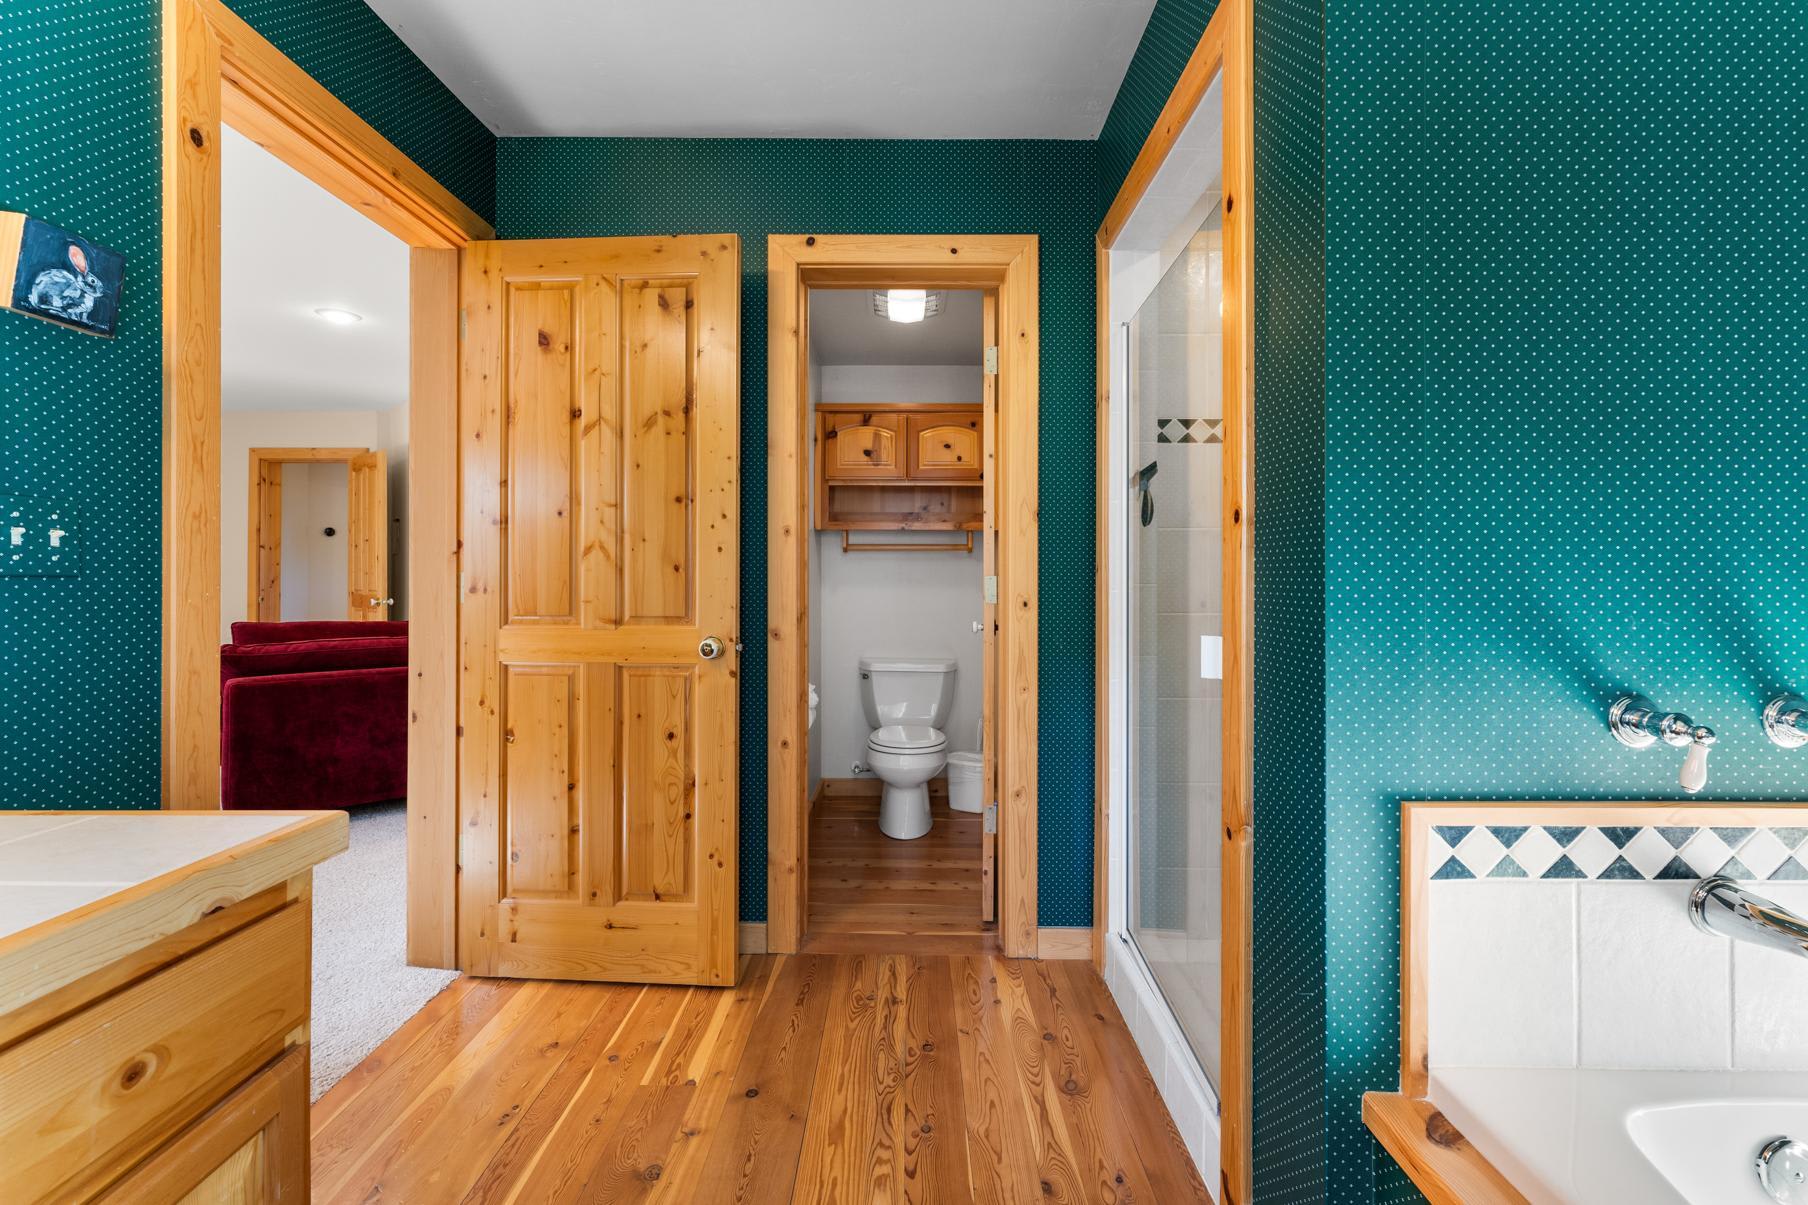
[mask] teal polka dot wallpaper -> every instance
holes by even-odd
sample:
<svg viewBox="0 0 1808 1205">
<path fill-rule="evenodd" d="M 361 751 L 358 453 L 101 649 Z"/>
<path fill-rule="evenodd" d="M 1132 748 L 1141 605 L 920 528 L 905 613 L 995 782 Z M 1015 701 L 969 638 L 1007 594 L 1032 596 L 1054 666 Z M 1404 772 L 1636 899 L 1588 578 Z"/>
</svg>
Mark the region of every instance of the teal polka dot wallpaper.
<svg viewBox="0 0 1808 1205">
<path fill-rule="evenodd" d="M 0 317 L 0 499 L 25 498 L 64 506 L 73 514 L 81 573 L 65 579 L 0 577 L 0 807 L 154 806 L 158 795 L 160 615 L 160 5 L 154 0 L 0 0 L 0 209 L 27 211 L 124 253 L 126 274 L 116 339 L 102 339 L 5 312 Z M 475 209 L 493 211 L 493 138 L 364 6 L 355 0 L 243 0 L 233 6 Z"/>
<path fill-rule="evenodd" d="M 1679 799 L 1677 751 L 1626 751 L 1606 733 L 1604 712 L 1615 693 L 1633 688 L 1718 730 L 1705 799 L 1808 796 L 1808 758 L 1769 745 L 1759 715 L 1769 695 L 1808 683 L 1808 557 L 1799 498 L 1808 471 L 1808 25 L 1800 0 L 1407 2 L 1378 5 L 1340 0 L 1327 10 L 1326 877 L 1329 1155 L 1331 1200 L 1366 1203 L 1374 1193 L 1359 1093 L 1397 1085 L 1398 802 L 1404 798 Z M 1381 1199 L 1403 1200 L 1399 1177 L 1382 1155 Z"/>
<path fill-rule="evenodd" d="M 949 141 L 505 138 L 498 144 L 498 232 L 506 238 L 630 235 L 669 232 L 734 232 L 742 238 L 742 636 L 744 643 L 740 734 L 742 918 L 761 921 L 765 917 L 766 809 L 765 606 L 766 238 L 769 233 L 1033 233 L 1041 237 L 1040 481 L 1039 920 L 1043 926 L 1087 926 L 1091 920 L 1094 589 L 1094 233 L 1097 225 L 1095 144 L 1083 141 Z"/>
</svg>

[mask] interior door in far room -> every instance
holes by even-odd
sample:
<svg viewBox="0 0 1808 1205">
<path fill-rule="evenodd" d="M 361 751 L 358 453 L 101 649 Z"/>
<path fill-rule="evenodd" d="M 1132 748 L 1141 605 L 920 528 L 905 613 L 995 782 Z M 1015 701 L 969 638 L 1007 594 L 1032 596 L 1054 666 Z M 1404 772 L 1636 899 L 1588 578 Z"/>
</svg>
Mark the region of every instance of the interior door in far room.
<svg viewBox="0 0 1808 1205">
<path fill-rule="evenodd" d="M 348 513 L 350 517 L 347 534 L 349 617 L 355 620 L 386 620 L 394 602 L 389 589 L 388 479 L 386 457 L 382 451 L 367 451 L 350 458 L 348 480 Z"/>
<path fill-rule="evenodd" d="M 479 242 L 463 251 L 461 293 L 467 332 L 461 350 L 463 584 L 460 593 L 459 962 L 474 975 L 727 985 L 735 976 L 737 923 L 738 401 L 739 244 L 734 236 Z"/>
</svg>

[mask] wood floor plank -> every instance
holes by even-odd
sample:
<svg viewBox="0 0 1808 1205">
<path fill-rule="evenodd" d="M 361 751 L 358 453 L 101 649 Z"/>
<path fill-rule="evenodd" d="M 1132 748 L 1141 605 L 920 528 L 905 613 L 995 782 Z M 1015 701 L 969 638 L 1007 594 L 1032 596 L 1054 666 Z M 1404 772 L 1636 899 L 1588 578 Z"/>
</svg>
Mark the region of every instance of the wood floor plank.
<svg viewBox="0 0 1808 1205">
<path fill-rule="evenodd" d="M 474 1182 L 602 1005 L 604 995 L 570 983 L 533 983 L 516 992 L 477 1038 L 458 1051 L 435 1081 L 382 1129 L 367 1149 L 334 1184 L 315 1183 L 315 1200 L 365 1201 L 398 1198 L 397 1185 L 414 1186 L 403 1199 L 444 1201 L 460 1199 Z M 426 1132 L 435 1140 L 421 1141 Z"/>
<path fill-rule="evenodd" d="M 1158 1092 L 1153 1079 L 1107 988 L 1090 964 L 1078 959 L 1038 963 L 1038 971 L 1053 983 L 1058 1004 L 1072 1009 L 1073 1027 L 1081 1042 L 1097 1050 L 1095 1065 L 1101 1072 L 1095 1081 L 1098 1098 L 1112 1102 L 1110 1110 L 1101 1110 L 1116 1131 L 1132 1144 L 1158 1201 L 1209 1202 L 1209 1191 Z"/>
<path fill-rule="evenodd" d="M 609 1121 L 626 1106 L 643 1076 L 664 1047 L 684 1005 L 697 989 L 648 986 L 640 992 L 631 1008 L 564 1099 L 543 1097 L 549 1117 L 539 1131 L 545 1134 L 528 1161 L 511 1176 L 505 1192 L 465 1198 L 473 1205 L 479 1200 L 527 1203 L 579 1201 L 610 1137 Z"/>
<path fill-rule="evenodd" d="M 961 1069 L 960 1043 L 946 963 L 911 955 L 899 960 L 905 998 L 899 1055 L 902 1082 L 895 1175 L 899 1199 L 915 1205 L 964 1205 L 972 1199 Z"/>
<path fill-rule="evenodd" d="M 379 1077 L 388 1070 L 396 1059 L 404 1057 L 418 1040 L 431 1032 L 442 1031 L 447 1018 L 461 1015 L 460 1007 L 472 991 L 490 982 L 469 977 L 459 977 L 424 1005 L 374 1051 L 345 1074 L 311 1107 L 310 1124 L 314 1143 L 320 1143 L 322 1132 Z M 501 995 L 492 993 L 485 993 L 499 1007 Z"/>
<path fill-rule="evenodd" d="M 559 1121 L 565 1116 L 581 1088 L 600 1074 L 607 1076 L 616 1065 L 608 1056 L 646 989 L 628 985 L 611 985 L 597 989 L 604 997 L 595 1017 L 467 1192 L 464 1199 L 473 1203 L 512 1199 L 519 1183 L 537 1163 Z"/>
<path fill-rule="evenodd" d="M 1052 1098 L 1062 1114 L 1073 1165 L 1082 1182 L 1086 1200 L 1125 1204 L 1157 1200 L 1132 1145 L 1107 1141 L 1117 1136 L 1110 1119 L 1099 1114 L 1094 1089 L 1099 1070 L 1097 1049 L 1082 1043 L 1073 1013 L 1060 1002 L 1040 962 L 1024 961 L 1015 964 L 1021 972 L 1026 997 L 1042 1030 L 1043 1046 Z"/>
<path fill-rule="evenodd" d="M 1202 1202 L 1210 1199 L 1102 980 L 1083 962 L 1041 964 L 904 947 L 893 952 L 749 957 L 733 990 L 480 980 L 465 983 L 401 1029 L 352 1074 L 315 1120 L 314 1199 L 322 1201 L 582 1202 L 744 1205 L 815 1203 L 1042 1205 L 1052 1202 Z"/>
<path fill-rule="evenodd" d="M 755 1023 L 755 1034 L 734 1076 L 694 1200 L 739 1205 L 789 1201 L 792 1197 L 836 972 L 836 959 L 804 955 L 780 960 L 773 987 Z"/>
<path fill-rule="evenodd" d="M 431 1014 L 425 1033 L 416 1033 L 406 1026 L 345 1077 L 346 1091 L 329 1094 L 316 1104 L 311 1147 L 314 1192 L 324 1200 L 393 1120 L 398 1108 L 412 1105 L 438 1080 L 457 1056 L 489 1029 L 499 1012 L 519 995 L 519 986 L 500 980 L 469 980 L 470 988 L 448 999 L 443 1009 L 428 1008 L 416 1016 Z"/>
<path fill-rule="evenodd" d="M 878 1148 L 880 1080 L 888 1071 L 891 1005 L 881 1001 L 881 972 L 884 956 L 854 955 L 839 961 L 808 1116 L 792 1201 L 830 1205 L 857 1200 L 888 1200 L 878 1192 L 878 1183 L 889 1180 L 890 1150 L 887 1141 L 882 1157 Z"/>
</svg>

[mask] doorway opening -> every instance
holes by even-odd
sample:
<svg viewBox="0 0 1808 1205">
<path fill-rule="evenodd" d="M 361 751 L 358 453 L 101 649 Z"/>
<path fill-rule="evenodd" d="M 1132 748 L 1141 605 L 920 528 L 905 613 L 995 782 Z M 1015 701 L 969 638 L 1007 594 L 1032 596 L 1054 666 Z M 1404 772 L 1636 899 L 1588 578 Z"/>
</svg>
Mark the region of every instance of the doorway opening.
<svg viewBox="0 0 1808 1205">
<path fill-rule="evenodd" d="M 1064 931 L 1039 932 L 1036 922 L 1036 623 L 1037 245 L 1035 237 L 773 236 L 768 242 L 771 376 L 769 390 L 769 851 L 766 947 L 773 951 L 911 949 L 1065 955 Z M 954 809 L 945 768 L 953 754 L 960 801 L 973 812 Z"/>
<path fill-rule="evenodd" d="M 350 849 L 313 875 L 311 1093 L 316 1098 L 453 979 L 451 971 L 408 966 L 406 955 L 408 670 L 406 560 L 410 366 L 409 246 L 229 125 L 221 130 L 220 522 L 221 804 L 224 809 L 345 810 L 350 818 Z"/>
<path fill-rule="evenodd" d="M 809 289 L 806 346 L 812 497 L 808 644 L 813 705 L 807 739 L 810 808 L 805 951 L 855 952 L 889 948 L 960 953 L 996 950 L 995 847 L 985 833 L 992 801 L 985 789 L 993 647 L 984 597 L 990 521 L 985 475 L 988 320 L 996 298 L 980 290 L 936 290 L 891 293 L 890 289 Z"/>
</svg>

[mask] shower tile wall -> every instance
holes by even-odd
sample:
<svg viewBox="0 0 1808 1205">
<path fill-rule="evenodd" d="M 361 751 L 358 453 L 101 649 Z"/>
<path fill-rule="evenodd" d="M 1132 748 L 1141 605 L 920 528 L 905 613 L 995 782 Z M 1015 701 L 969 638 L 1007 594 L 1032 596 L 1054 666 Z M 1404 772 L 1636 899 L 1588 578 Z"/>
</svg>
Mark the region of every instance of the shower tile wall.
<svg viewBox="0 0 1808 1205">
<path fill-rule="evenodd" d="M 1222 634 L 1221 588 L 1222 374 L 1220 327 L 1221 263 L 1216 213 L 1184 248 L 1133 322 L 1135 467 L 1159 466 L 1150 486 L 1155 515 L 1146 528 L 1133 516 L 1132 540 L 1137 570 L 1133 641 L 1136 680 L 1135 871 L 1138 889 L 1135 925 L 1138 944 L 1209 1075 L 1216 1081 L 1220 915 L 1220 682 L 1201 676 L 1202 637 Z"/>
</svg>

